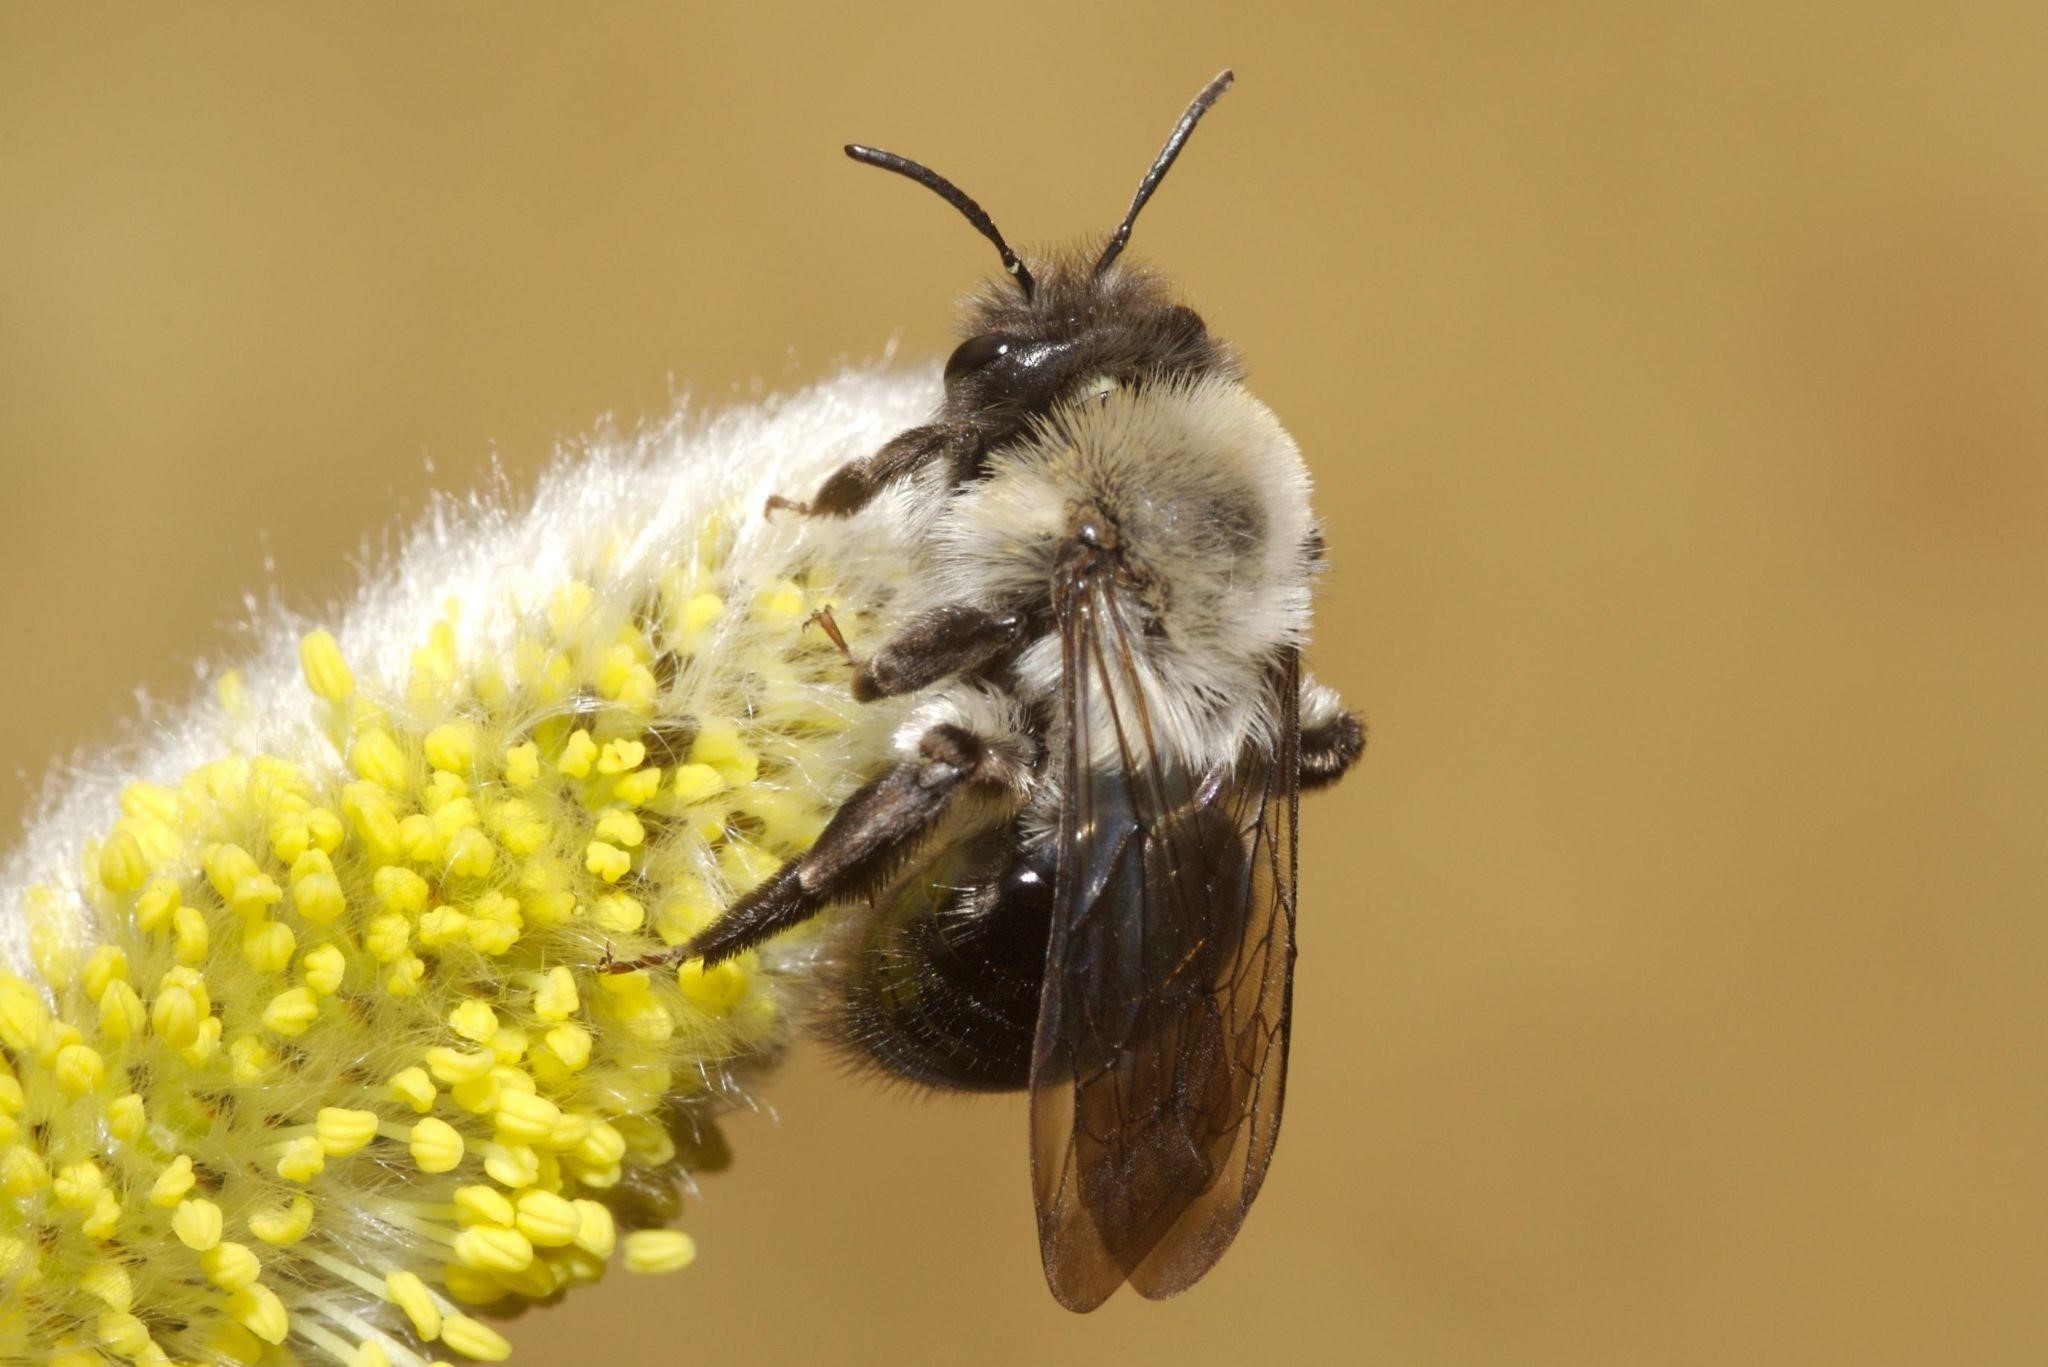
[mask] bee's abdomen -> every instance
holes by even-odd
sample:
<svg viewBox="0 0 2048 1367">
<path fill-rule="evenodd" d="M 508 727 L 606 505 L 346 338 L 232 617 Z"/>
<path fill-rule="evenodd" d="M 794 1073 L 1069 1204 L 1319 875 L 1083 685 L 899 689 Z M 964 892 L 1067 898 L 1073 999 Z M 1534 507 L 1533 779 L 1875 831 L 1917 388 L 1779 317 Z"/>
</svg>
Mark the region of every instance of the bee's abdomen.
<svg viewBox="0 0 2048 1367">
<path fill-rule="evenodd" d="M 931 1087 L 967 1090 L 1011 1090 L 1027 1086 L 1050 928 L 1052 875 L 1002 837 L 975 842 L 966 870 L 946 859 L 901 890 L 894 903 L 868 924 L 845 960 L 832 1006 L 832 1033 L 888 1073 Z"/>
</svg>

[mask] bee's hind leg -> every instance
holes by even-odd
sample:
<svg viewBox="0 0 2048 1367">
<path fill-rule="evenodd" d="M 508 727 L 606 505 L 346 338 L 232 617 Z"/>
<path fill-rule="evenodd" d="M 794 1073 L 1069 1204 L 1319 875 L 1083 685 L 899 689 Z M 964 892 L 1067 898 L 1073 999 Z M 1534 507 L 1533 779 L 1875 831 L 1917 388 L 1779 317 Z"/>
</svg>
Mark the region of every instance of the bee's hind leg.
<svg viewBox="0 0 2048 1367">
<path fill-rule="evenodd" d="M 1366 742 L 1366 727 L 1357 715 L 1345 709 L 1336 692 L 1304 673 L 1300 686 L 1300 788 L 1305 791 L 1326 787 L 1338 781 L 1361 758 Z"/>
<path fill-rule="evenodd" d="M 713 964 L 813 917 L 830 905 L 874 892 L 969 793 L 995 800 L 999 808 L 1017 804 L 1028 782 L 1033 751 L 1012 706 L 982 689 L 947 690 L 919 708 L 899 739 L 900 763 L 856 792 L 840 806 L 815 844 L 729 908 L 698 936 L 667 954 L 609 964 L 610 971 L 623 972 L 696 958 Z"/>
</svg>

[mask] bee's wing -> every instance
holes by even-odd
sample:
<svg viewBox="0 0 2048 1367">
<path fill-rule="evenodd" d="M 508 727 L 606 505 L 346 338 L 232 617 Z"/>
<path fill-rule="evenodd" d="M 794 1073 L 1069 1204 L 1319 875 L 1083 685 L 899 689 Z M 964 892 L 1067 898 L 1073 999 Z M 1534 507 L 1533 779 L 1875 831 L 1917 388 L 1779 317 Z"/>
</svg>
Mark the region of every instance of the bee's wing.
<svg viewBox="0 0 2048 1367">
<path fill-rule="evenodd" d="M 1056 1298 L 1073 1310 L 1093 1309 L 1127 1279 L 1148 1298 L 1171 1296 L 1198 1281 L 1229 1246 L 1263 1180 L 1278 1130 L 1283 1097 L 1292 977 L 1298 751 L 1297 666 L 1292 654 L 1272 673 L 1279 735 L 1270 757 L 1230 770 L 1186 773 L 1162 756 L 1109 588 L 1076 588 L 1062 619 L 1068 732 L 1053 925 L 1033 1056 L 1031 1120 L 1034 1192 L 1046 1276 Z"/>
</svg>

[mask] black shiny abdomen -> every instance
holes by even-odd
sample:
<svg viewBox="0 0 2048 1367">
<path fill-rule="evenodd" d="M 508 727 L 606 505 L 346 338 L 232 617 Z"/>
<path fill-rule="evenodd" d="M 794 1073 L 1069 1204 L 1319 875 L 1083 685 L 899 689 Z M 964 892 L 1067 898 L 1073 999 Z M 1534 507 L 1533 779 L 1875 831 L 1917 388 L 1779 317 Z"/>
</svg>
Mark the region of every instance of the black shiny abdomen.
<svg viewBox="0 0 2048 1367">
<path fill-rule="evenodd" d="M 832 1033 L 886 1072 L 928 1086 L 960 1090 L 1014 1090 L 1027 1086 L 1050 930 L 1053 893 L 1051 851 L 1020 853 L 1008 831 L 971 841 L 904 885 L 891 905 L 879 909 L 847 952 L 838 976 Z"/>
</svg>

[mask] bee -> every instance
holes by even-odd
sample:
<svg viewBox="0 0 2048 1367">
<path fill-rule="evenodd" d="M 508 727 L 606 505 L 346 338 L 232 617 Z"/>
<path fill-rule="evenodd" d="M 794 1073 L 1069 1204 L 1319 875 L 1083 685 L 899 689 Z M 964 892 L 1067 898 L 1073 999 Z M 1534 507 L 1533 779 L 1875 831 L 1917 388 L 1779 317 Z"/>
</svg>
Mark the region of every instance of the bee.
<svg viewBox="0 0 2048 1367">
<path fill-rule="evenodd" d="M 847 155 L 932 189 L 996 247 L 1006 274 L 970 300 L 937 415 L 829 475 L 815 491 L 770 498 L 768 514 L 857 519 L 883 489 L 907 487 L 921 552 L 910 603 L 893 635 L 854 663 L 854 697 L 908 702 L 891 763 L 838 808 L 817 841 L 671 955 L 637 962 L 720 961 L 831 908 L 849 909 L 828 937 L 825 1033 L 889 1075 L 937 1089 L 1030 1090 L 1031 1171 L 1043 1265 L 1052 1294 L 1070 1310 L 1092 1310 L 1126 1281 L 1155 1300 L 1195 1284 L 1233 1241 L 1268 1169 L 1282 1115 L 1295 947 L 1298 794 L 1336 781 L 1362 754 L 1364 729 L 1299 663 L 1322 546 L 1300 451 L 1273 414 L 1244 387 L 1239 359 L 1161 279 L 1122 260 L 1133 224 L 1232 75 L 1224 71 L 1185 110 L 1108 240 L 1091 250 L 1019 255 L 975 201 L 934 171 L 893 153 L 853 144 Z"/>
</svg>

